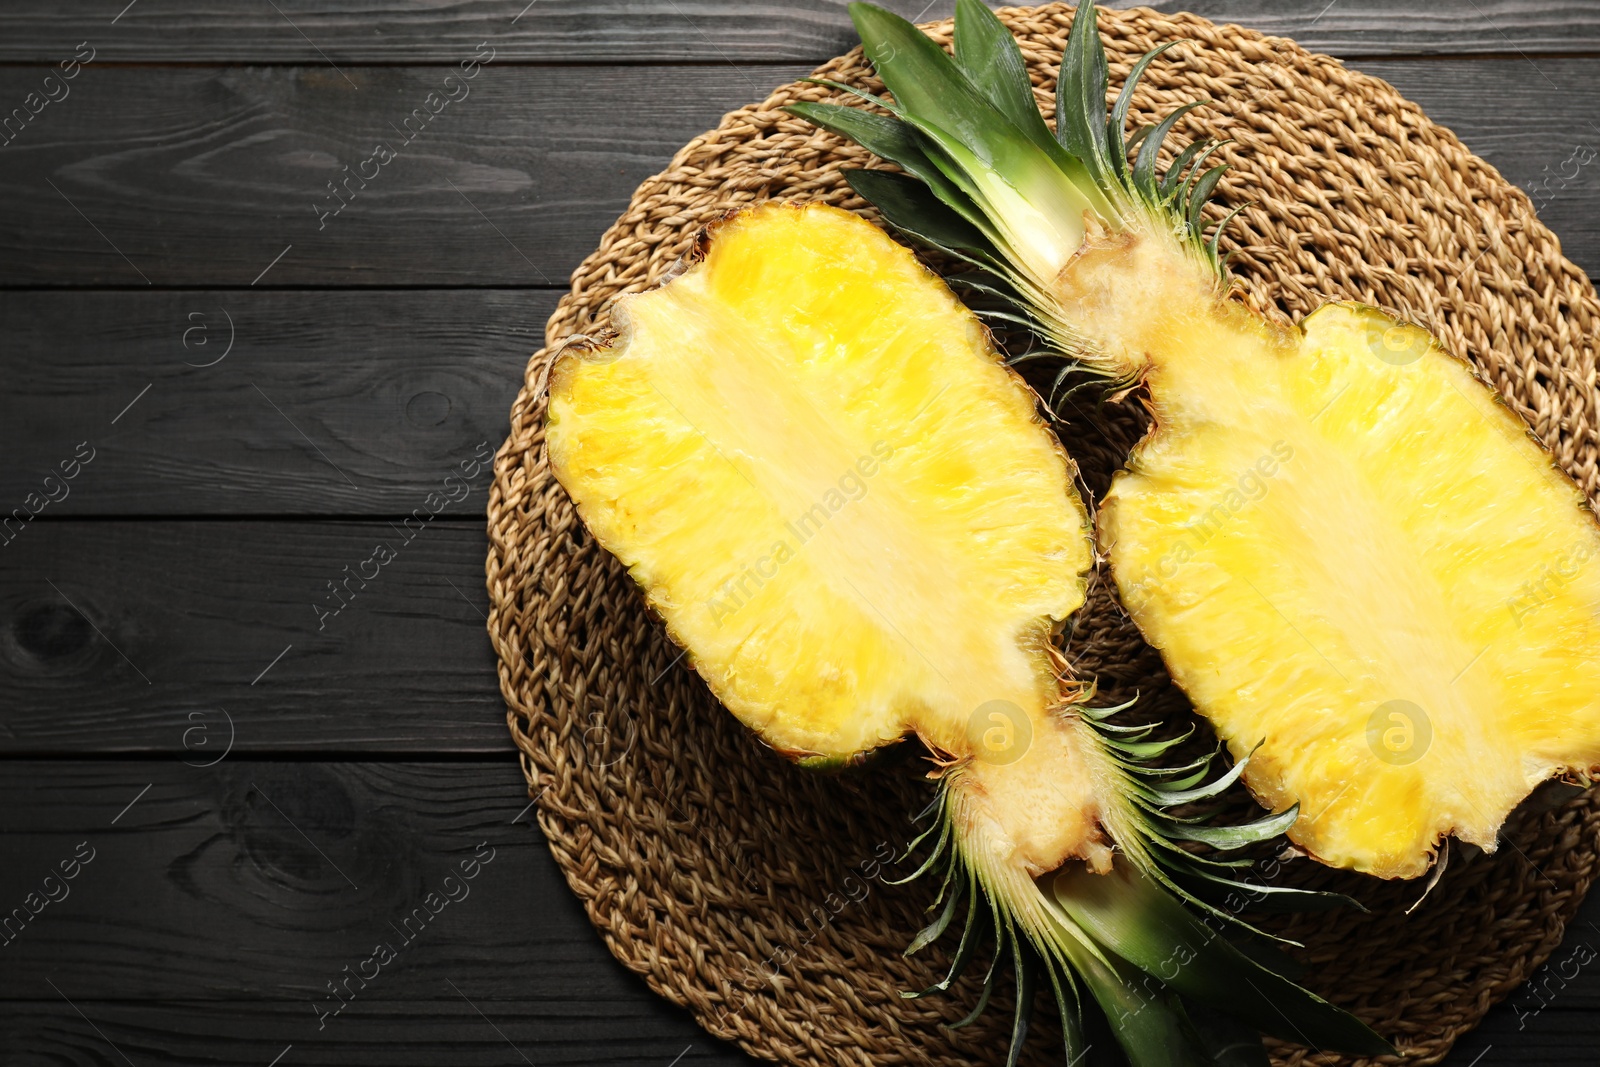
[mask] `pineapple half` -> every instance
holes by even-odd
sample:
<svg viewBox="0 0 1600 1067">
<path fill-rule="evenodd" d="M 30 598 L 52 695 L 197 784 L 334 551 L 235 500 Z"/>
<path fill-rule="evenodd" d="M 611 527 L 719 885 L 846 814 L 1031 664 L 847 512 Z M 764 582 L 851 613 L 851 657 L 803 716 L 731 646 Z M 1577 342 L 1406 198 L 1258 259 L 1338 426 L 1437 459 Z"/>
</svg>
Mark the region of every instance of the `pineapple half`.
<svg viewBox="0 0 1600 1067">
<path fill-rule="evenodd" d="M 1060 1003 L 1069 1061 L 1088 1050 L 1090 1017 L 1098 1004 L 1135 1064 L 1208 1063 L 1216 1050 L 1265 1030 L 1290 1040 L 1370 1052 L 1389 1047 L 1360 1023 L 1245 956 L 1178 902 L 1191 885 L 1325 906 L 1325 896 L 1239 883 L 1234 863 L 1185 851 L 1181 840 L 1232 848 L 1279 835 L 1295 811 L 1243 826 L 1213 826 L 1167 809 L 1218 795 L 1242 769 L 1212 777 L 1209 757 L 1172 770 L 1149 765 L 1174 744 L 1088 705 L 1051 636 L 1083 602 L 1094 550 L 1072 463 L 1036 413 L 1036 396 L 999 359 L 981 322 L 905 248 L 859 217 L 831 207 L 763 204 L 719 223 L 698 264 L 659 289 L 618 302 L 610 344 L 566 348 L 550 369 L 546 442 L 550 465 L 598 541 L 623 562 L 714 694 L 771 746 L 808 766 L 839 766 L 913 733 L 935 754 L 934 845 L 921 870 L 943 870 L 938 918 L 913 941 L 915 951 L 965 916 L 950 973 L 926 993 L 947 988 L 971 959 L 983 930 L 993 927 L 995 960 L 1012 959 L 1019 982 L 1013 1063 L 1030 1013 L 1033 979 L 1047 977 Z M 1001 968 L 990 965 L 983 1001 Z"/>
<path fill-rule="evenodd" d="M 1492 851 L 1505 816 L 1540 782 L 1561 776 L 1587 784 L 1600 762 L 1600 529 L 1581 492 L 1467 364 L 1442 350 L 1426 331 L 1355 304 L 1326 305 L 1293 329 L 1278 328 L 1230 297 L 1215 235 L 1204 238 L 1201 211 L 1225 169 L 1205 165 L 1215 143 L 1191 143 L 1161 175 L 1156 160 L 1165 137 L 1191 104 L 1124 139 L 1132 87 L 1165 45 L 1139 60 L 1106 118 L 1107 69 L 1092 2 L 1079 8 L 1061 65 L 1054 133 L 1039 114 L 1016 41 L 980 2 L 958 0 L 953 58 L 903 19 L 864 3 L 851 6 L 868 55 L 893 96 L 882 114 L 822 103 L 789 110 L 857 141 L 907 172 L 854 171 L 851 183 L 896 227 L 973 265 L 969 286 L 1013 303 L 1047 348 L 1070 359 L 1057 384 L 1075 370 L 1146 389 L 1154 423 L 1101 505 L 1097 531 L 1127 610 L 1237 758 L 1253 752 L 1244 779 L 1272 810 L 1301 806 L 1289 837 L 1324 862 L 1390 878 L 1423 874 L 1450 833 Z"/>
</svg>

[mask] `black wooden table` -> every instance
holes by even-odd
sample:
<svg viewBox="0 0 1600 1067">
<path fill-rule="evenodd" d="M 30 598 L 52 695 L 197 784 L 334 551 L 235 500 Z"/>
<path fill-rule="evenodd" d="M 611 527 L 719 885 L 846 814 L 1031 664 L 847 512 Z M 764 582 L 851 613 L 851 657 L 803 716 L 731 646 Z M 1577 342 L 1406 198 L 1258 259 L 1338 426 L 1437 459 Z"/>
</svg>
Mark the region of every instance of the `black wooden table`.
<svg viewBox="0 0 1600 1067">
<path fill-rule="evenodd" d="M 565 279 L 621 209 L 634 186 L 726 111 L 762 96 L 853 42 L 843 5 L 832 0 L 9 0 L 0 8 L 0 1064 L 654 1064 L 741 1063 L 609 958 L 533 829 L 484 630 L 486 460 Z M 1193 7 L 1348 59 L 1396 86 L 1530 192 L 1579 264 L 1600 270 L 1600 5 L 1595 0 L 1193 0 Z M 1451 1064 L 1594 1063 L 1600 967 L 1576 977 L 1544 974 L 1458 1047 Z M 1600 907 L 1589 907 L 1554 958 L 1568 976 L 1600 943 Z M 898 0 L 913 17 L 948 14 L 949 1 Z"/>
</svg>

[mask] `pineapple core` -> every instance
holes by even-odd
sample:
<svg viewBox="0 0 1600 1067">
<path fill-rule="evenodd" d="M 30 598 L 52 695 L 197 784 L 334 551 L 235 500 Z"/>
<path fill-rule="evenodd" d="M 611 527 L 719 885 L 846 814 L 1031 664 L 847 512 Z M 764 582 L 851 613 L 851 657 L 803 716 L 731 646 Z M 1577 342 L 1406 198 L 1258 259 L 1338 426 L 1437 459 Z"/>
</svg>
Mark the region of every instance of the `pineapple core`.
<svg viewBox="0 0 1600 1067">
<path fill-rule="evenodd" d="M 1036 415 L 1034 396 L 999 360 L 982 325 L 910 252 L 855 215 L 832 207 L 766 204 L 719 223 L 701 263 L 660 289 L 627 298 L 613 310 L 614 344 L 562 356 L 552 367 L 547 432 L 549 461 L 595 538 L 623 562 L 716 696 L 771 746 L 808 764 L 840 764 L 912 732 L 960 764 L 949 777 L 994 856 L 1038 874 L 1072 856 L 1100 854 L 1089 726 L 1066 713 L 1048 642 L 1057 624 L 1082 605 L 1093 556 L 1086 511 L 1072 484 L 1075 468 Z"/>
<path fill-rule="evenodd" d="M 1356 305 L 1326 305 L 1295 331 L 1281 331 L 1217 296 L 1193 270 L 1161 259 L 1160 244 L 1125 238 L 1118 249 L 1087 250 L 1077 274 L 1062 281 L 1092 329 L 1142 360 L 1156 424 L 1104 501 L 1098 530 L 1125 605 L 1179 682 L 1240 758 L 1261 743 L 1244 776 L 1258 797 L 1276 810 L 1302 805 L 1289 836 L 1322 861 L 1392 878 L 1418 876 L 1448 833 L 1491 850 L 1504 817 L 1541 781 L 1561 774 L 1584 777 L 1600 762 L 1600 530 L 1579 491 L 1530 437 L 1521 421 L 1425 331 Z M 1116 314 L 1112 297 L 1124 269 L 1143 314 Z"/>
</svg>

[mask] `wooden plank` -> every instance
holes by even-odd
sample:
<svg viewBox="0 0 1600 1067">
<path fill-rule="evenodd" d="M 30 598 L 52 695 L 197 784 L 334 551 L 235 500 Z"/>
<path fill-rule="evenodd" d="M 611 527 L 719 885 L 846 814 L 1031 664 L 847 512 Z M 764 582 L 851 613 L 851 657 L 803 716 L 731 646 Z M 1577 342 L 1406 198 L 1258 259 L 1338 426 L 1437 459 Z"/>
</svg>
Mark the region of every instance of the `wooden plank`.
<svg viewBox="0 0 1600 1067">
<path fill-rule="evenodd" d="M 510 753 L 511 747 L 485 625 L 484 559 L 487 541 L 481 521 L 434 520 L 429 523 L 126 521 L 36 523 L 0 551 L 0 687 L 6 692 L 0 751 L 44 753 L 143 751 L 203 762 L 233 738 L 233 752 Z M 482 509 L 487 475 L 479 475 L 463 507 Z M 393 558 L 380 564 L 379 544 L 393 550 Z M 662 667 L 673 658 L 662 640 Z"/>
<path fill-rule="evenodd" d="M 563 286 L 643 178 L 659 170 L 682 144 L 716 123 L 722 114 L 806 73 L 808 67 L 764 67 L 753 73 L 726 66 L 605 68 L 574 76 L 574 67 L 481 66 L 469 82 L 434 68 L 376 67 L 353 69 L 348 80 L 326 67 L 132 69 L 98 64 L 80 69 L 67 97 L 45 107 L 0 152 L 0 184 L 11 202 L 0 224 L 0 285 L 228 286 L 273 285 Z M 23 100 L 40 83 L 37 69 L 0 69 L 0 100 Z"/>
<path fill-rule="evenodd" d="M 314 1004 L 330 1012 L 340 1006 L 326 986 L 386 942 L 396 956 L 340 1016 L 323 1021 L 334 1029 L 368 999 L 449 999 L 441 972 L 491 998 L 627 998 L 630 983 L 599 942 L 531 820 L 526 784 L 512 754 L 487 764 L 408 762 L 399 764 L 253 761 L 235 754 L 209 768 L 188 767 L 174 760 L 11 762 L 0 791 L 14 807 L 0 818 L 8 844 L 0 891 L 7 916 L 54 877 L 37 914 L 0 932 L 7 964 L 0 976 L 0 998 L 54 1000 L 46 974 L 75 999 L 292 999 L 316 1031 Z M 453 896 L 417 922 L 401 923 L 428 893 Z"/>
<path fill-rule="evenodd" d="M 846 50 L 856 42 L 841 0 L 739 0 L 609 0 L 599 4 L 576 0 L 463 0 L 420 8 L 343 1 L 313 5 L 304 0 L 241 10 L 223 0 L 191 0 L 141 5 L 114 19 L 119 3 L 28 1 L 8 4 L 0 18 L 0 61 L 47 62 L 69 55 L 80 40 L 90 39 L 106 58 L 117 62 L 302 63 L 452 62 L 488 39 L 507 60 L 617 63 L 722 59 L 741 62 L 822 60 Z M 1189 10 L 1220 22 L 1234 22 L 1269 33 L 1290 36 L 1317 50 L 1344 56 L 1460 52 L 1576 52 L 1600 45 L 1600 11 L 1580 0 L 1485 0 L 1465 9 L 1417 0 L 1338 0 L 1156 0 L 1150 6 L 1169 11 Z M 885 0 L 884 6 L 921 21 L 949 16 L 952 0 Z M 1117 0 L 1108 6 L 1132 6 L 1132 0 Z"/>
<path fill-rule="evenodd" d="M 1503 1064 L 1526 1064 L 1532 1067 L 1588 1067 L 1594 1063 L 1596 1025 L 1593 1004 L 1584 1005 L 1574 998 L 1571 1002 L 1557 1001 L 1536 1016 L 1525 1016 L 1509 1003 L 1495 1007 L 1477 1029 L 1462 1038 L 1443 1062 L 1443 1067 L 1496 1067 Z M 1586 912 L 1595 914 L 1591 906 Z"/>
<path fill-rule="evenodd" d="M 84 1000 L 5 1003 L 0 1015 L 0 1044 L 18 1057 L 12 1062 L 70 1067 L 167 1064 L 188 1067 L 245 1064 L 260 1067 L 517 1067 L 750 1067 L 762 1063 L 707 1035 L 688 1017 L 639 985 L 626 1000 L 569 997 L 485 999 L 484 991 L 452 978 L 468 997 L 449 1000 L 374 1000 L 319 1033 L 305 1005 L 283 1002 L 184 1002 L 165 998 L 153 1003 Z M 448 974 L 438 974 L 436 984 L 450 997 Z M 536 960 L 528 970 L 543 969 Z"/>
<path fill-rule="evenodd" d="M 408 515 L 464 460 L 499 447 L 528 356 L 543 344 L 543 328 L 559 294 L 547 290 L 344 291 L 0 292 L 0 319 L 8 331 L 0 357 L 0 417 L 7 461 L 0 475 L 0 516 L 34 508 L 40 521 L 89 515 Z M 482 515 L 486 474 L 472 497 L 442 514 Z M 69 482 L 61 476 L 77 452 L 94 456 Z"/>
<path fill-rule="evenodd" d="M 369 158 L 375 144 L 441 83 L 439 68 L 369 67 L 350 72 L 360 92 L 326 67 L 127 69 L 97 64 L 81 70 L 70 97 L 48 107 L 0 155 L 0 182 L 10 207 L 0 225 L 0 285 L 227 286 L 270 285 L 561 285 L 646 176 L 662 167 L 678 147 L 732 109 L 805 72 L 803 67 L 763 67 L 753 72 L 718 63 L 704 66 L 603 68 L 489 66 L 480 70 L 466 98 L 448 106 L 336 216 L 318 215 L 335 203 L 326 182 Z M 1367 60 L 1362 67 L 1391 81 L 1524 188 L 1549 179 L 1576 148 L 1600 140 L 1600 59 Z M 1585 267 L 1600 269 L 1600 186 L 1589 169 L 1546 205 L 1546 216 Z M 0 69 L 0 99 L 22 97 L 38 78 L 34 69 Z"/>
<path fill-rule="evenodd" d="M 526 811 L 526 785 L 513 758 L 487 765 L 222 762 L 206 770 L 163 761 L 11 763 L 0 776 L 8 861 L 0 870 L 0 901 L 31 916 L 0 933 L 6 966 L 0 970 L 0 1045 L 30 1062 L 231 1062 L 267 1063 L 292 1044 L 282 1063 L 515 1063 L 511 1045 L 539 1064 L 657 1063 L 664 1067 L 690 1043 L 697 1047 L 683 1062 L 740 1062 L 616 963 L 588 922 Z M 392 950 L 381 967 L 367 966 L 380 942 Z M 328 983 L 344 988 L 347 973 L 365 972 L 336 998 Z"/>
<path fill-rule="evenodd" d="M 1421 0 L 1241 0 L 1123 0 L 1108 7 L 1149 6 L 1161 11 L 1187 11 L 1220 23 L 1233 23 L 1271 35 L 1290 37 L 1309 49 L 1346 58 L 1441 54 L 1553 54 L 1590 52 L 1600 43 L 1600 9 L 1582 0 L 1476 0 L 1463 6 Z"/>
</svg>

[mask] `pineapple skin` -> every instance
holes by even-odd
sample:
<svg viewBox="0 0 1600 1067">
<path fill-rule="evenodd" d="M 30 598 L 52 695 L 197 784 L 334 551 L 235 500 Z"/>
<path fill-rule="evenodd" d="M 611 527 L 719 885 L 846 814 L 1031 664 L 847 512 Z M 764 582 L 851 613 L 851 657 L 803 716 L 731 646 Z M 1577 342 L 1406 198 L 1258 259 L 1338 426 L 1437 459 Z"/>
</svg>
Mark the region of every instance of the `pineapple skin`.
<svg viewBox="0 0 1600 1067">
<path fill-rule="evenodd" d="M 1061 279 L 1063 299 L 1109 350 L 1124 353 L 1148 384 L 1155 423 L 1104 501 L 1096 521 L 1124 604 L 1182 687 L 1240 759 L 1257 747 L 1244 778 L 1261 802 L 1274 810 L 1301 805 L 1290 839 L 1325 863 L 1393 879 L 1420 876 L 1450 833 L 1492 851 L 1505 816 L 1539 783 L 1555 776 L 1587 780 L 1600 762 L 1600 528 L 1581 493 L 1498 396 L 1421 329 L 1357 304 L 1325 305 L 1294 330 L 1281 330 L 1216 294 L 1214 284 L 1159 241 L 1124 234 L 1087 249 Z"/>
<path fill-rule="evenodd" d="M 1036 397 L 1001 361 L 981 324 L 914 255 L 863 219 L 837 208 L 767 203 L 726 219 L 710 235 L 703 261 L 659 289 L 628 298 L 611 313 L 619 337 L 609 346 L 564 353 L 551 368 L 547 441 L 551 466 L 599 542 L 622 561 L 716 697 L 770 746 L 809 767 L 841 767 L 914 731 L 950 764 L 945 775 L 968 847 L 996 867 L 1041 874 L 1075 855 L 1105 864 L 1095 745 L 1072 712 L 1049 645 L 1054 630 L 1083 603 L 1093 550 L 1088 514 L 1072 483 L 1076 469 L 1036 413 Z M 1022 739 L 1014 754 L 985 751 L 987 740 Z"/>
</svg>

